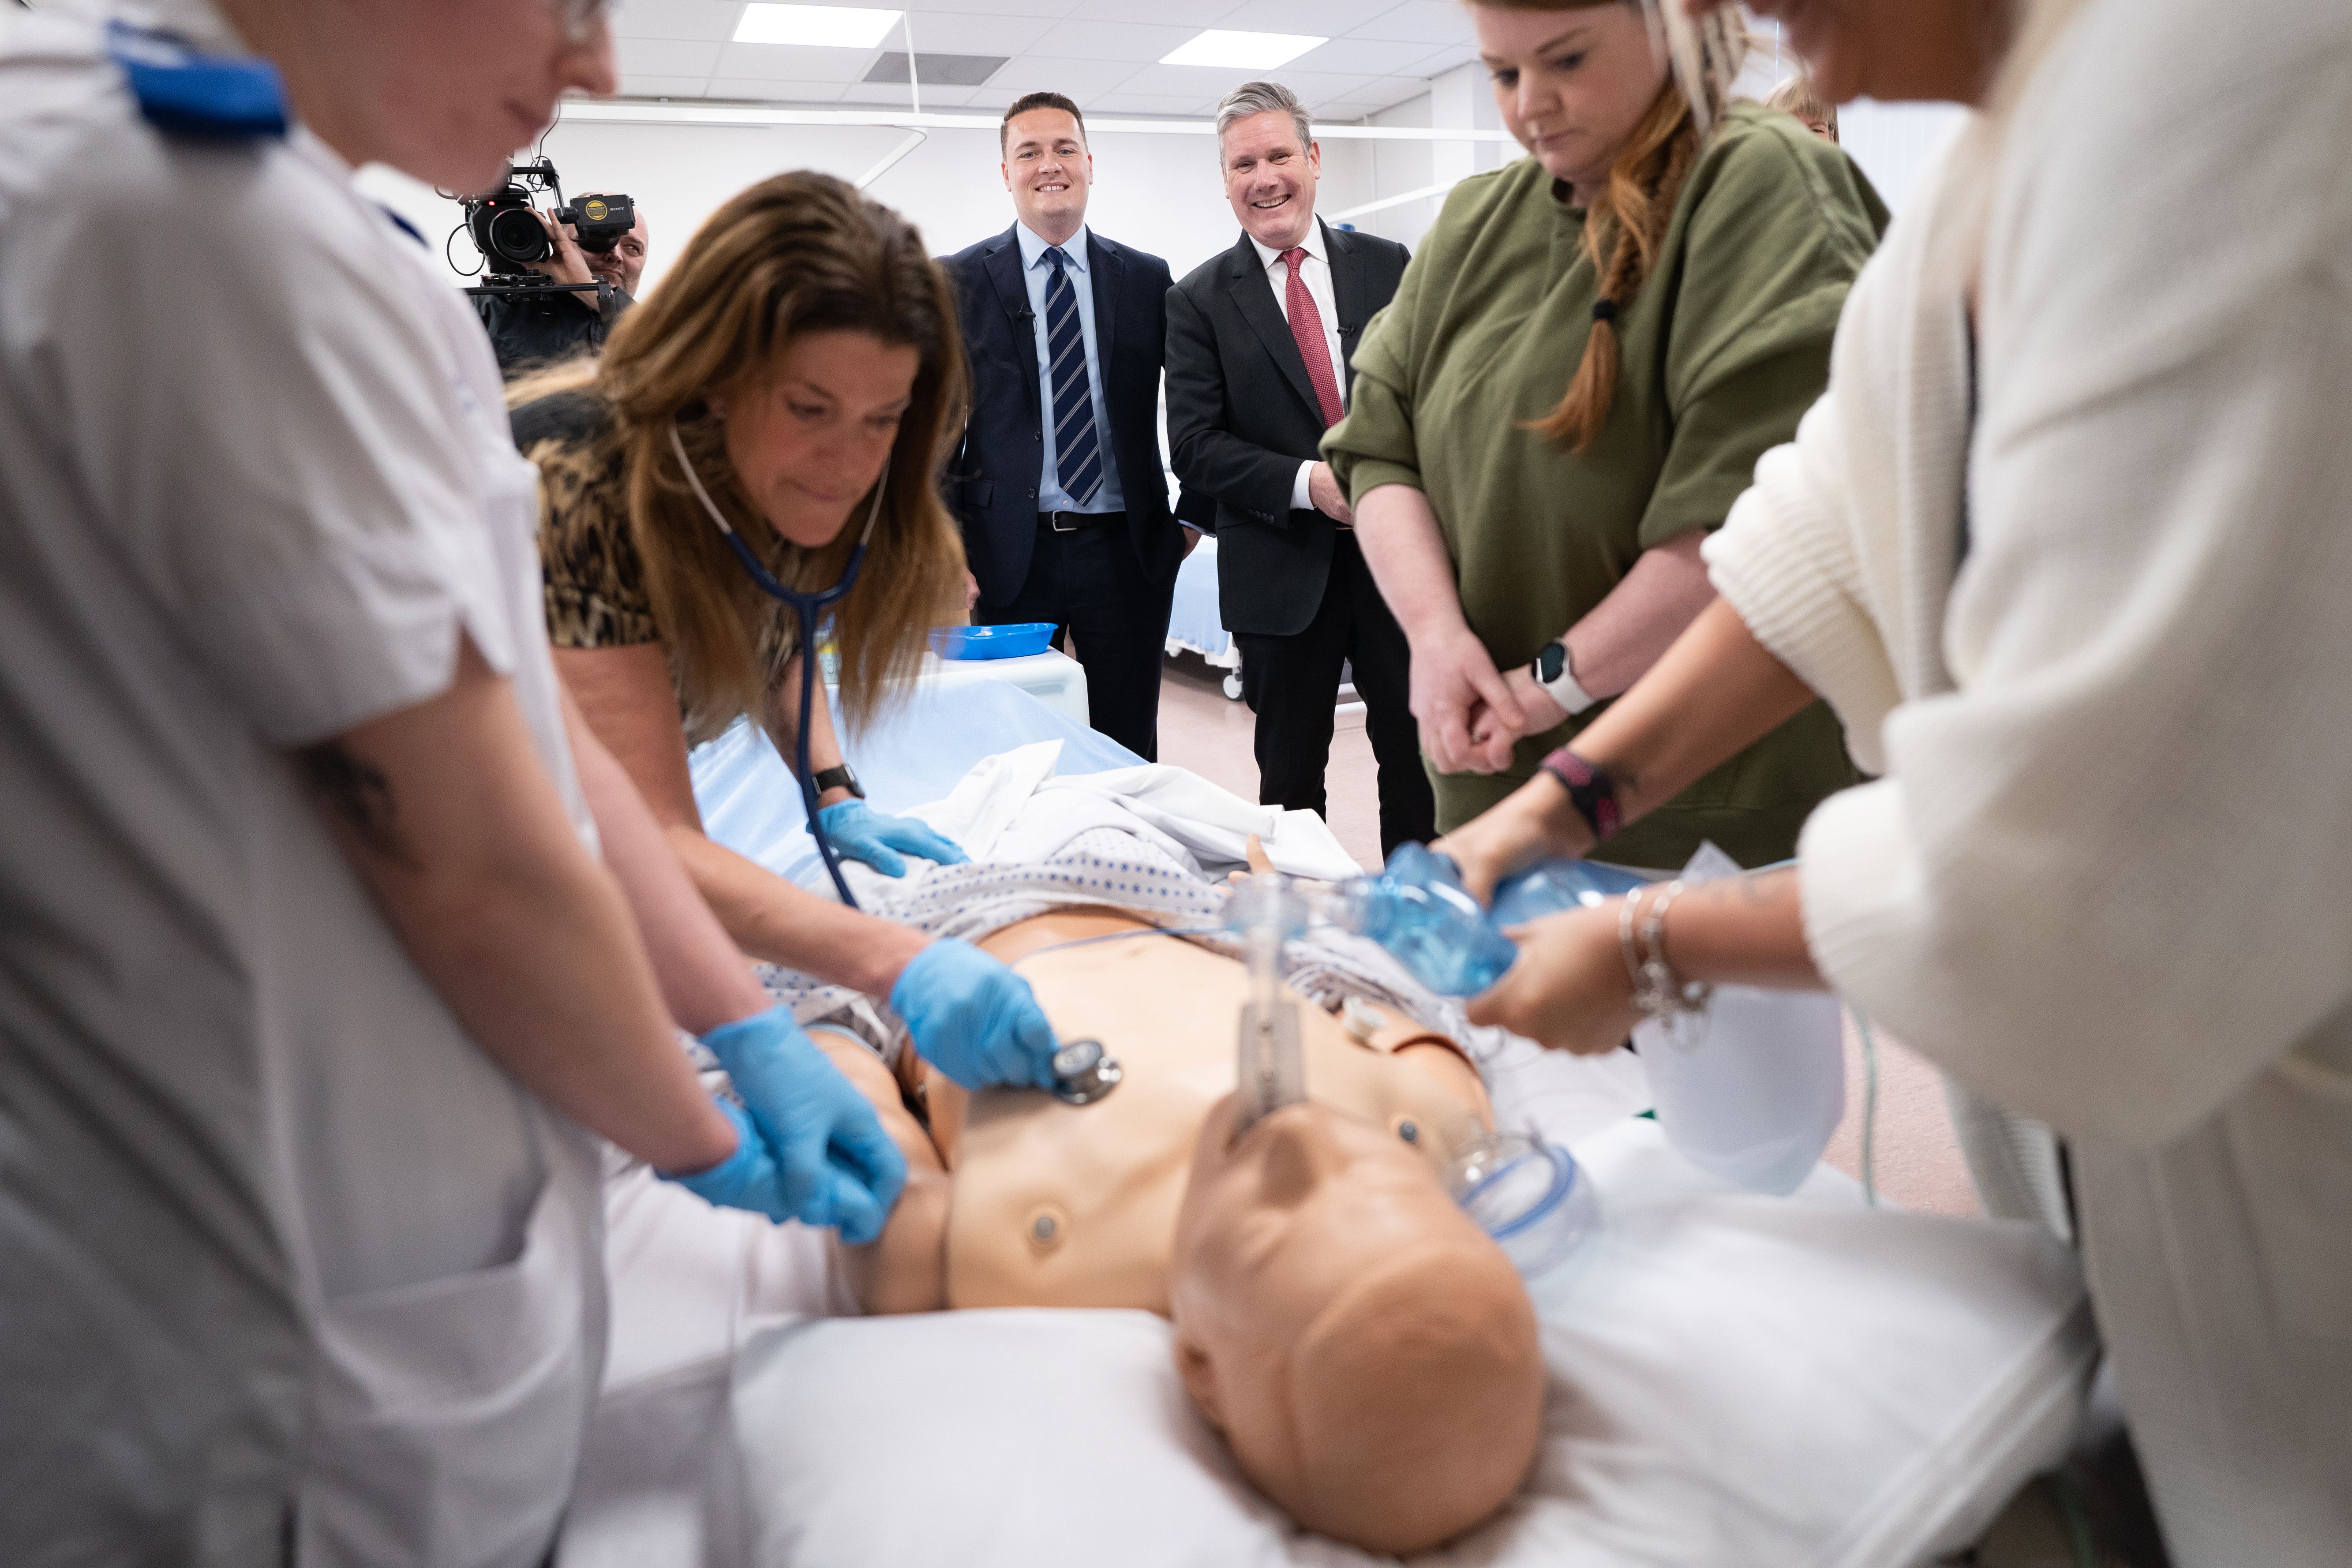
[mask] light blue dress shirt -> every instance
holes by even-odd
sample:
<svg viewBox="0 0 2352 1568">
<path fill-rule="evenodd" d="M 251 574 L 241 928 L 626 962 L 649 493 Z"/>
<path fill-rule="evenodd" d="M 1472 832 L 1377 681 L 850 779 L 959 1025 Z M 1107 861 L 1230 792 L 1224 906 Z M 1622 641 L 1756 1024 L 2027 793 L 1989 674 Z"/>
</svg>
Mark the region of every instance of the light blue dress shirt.
<svg viewBox="0 0 2352 1568">
<path fill-rule="evenodd" d="M 1105 384 L 1099 361 L 1088 248 L 1089 231 L 1084 225 L 1063 247 L 1080 321 L 1098 441 L 1102 452 L 1104 482 L 1091 503 L 1081 508 L 1057 483 L 1055 435 L 1051 418 L 1044 419 L 1044 448 L 1037 505 L 1040 511 L 1117 512 L 1126 508 L 1114 456 Z M 1053 268 L 1045 258 L 1048 243 L 1022 224 L 1016 226 L 1035 337 L 1042 409 L 1055 407 L 1047 328 L 1046 290 Z"/>
</svg>

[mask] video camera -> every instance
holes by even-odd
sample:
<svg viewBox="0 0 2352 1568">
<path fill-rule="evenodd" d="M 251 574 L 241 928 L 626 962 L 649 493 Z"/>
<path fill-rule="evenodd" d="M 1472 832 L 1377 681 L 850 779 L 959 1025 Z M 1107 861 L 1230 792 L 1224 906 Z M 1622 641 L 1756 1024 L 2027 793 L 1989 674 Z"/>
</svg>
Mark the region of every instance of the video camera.
<svg viewBox="0 0 2352 1568">
<path fill-rule="evenodd" d="M 535 210 L 532 187 L 553 195 L 548 216 L 572 227 L 577 245 L 583 252 L 608 254 L 635 226 L 634 201 L 626 195 L 594 195 L 564 202 L 559 178 L 551 161 L 543 157 L 531 163 L 510 168 L 499 187 L 483 195 L 461 198 L 467 230 L 485 261 L 488 287 L 470 292 L 554 291 L 590 286 L 558 284 L 531 270 L 530 264 L 548 260 L 554 253 L 554 244 Z"/>
</svg>

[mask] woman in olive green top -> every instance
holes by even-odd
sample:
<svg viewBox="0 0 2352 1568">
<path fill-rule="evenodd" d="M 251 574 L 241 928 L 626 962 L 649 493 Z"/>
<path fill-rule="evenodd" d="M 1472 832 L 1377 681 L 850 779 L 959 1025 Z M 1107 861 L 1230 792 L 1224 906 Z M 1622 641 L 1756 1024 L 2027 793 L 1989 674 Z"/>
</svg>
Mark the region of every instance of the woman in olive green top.
<svg viewBox="0 0 2352 1568">
<path fill-rule="evenodd" d="M 1470 6 L 1505 121 L 1533 156 L 1459 184 L 1356 355 L 1352 409 L 1322 449 L 1351 497 L 1366 555 L 1412 643 L 1413 705 L 1435 781 L 1441 829 L 1454 828 L 1504 797 L 1598 712 L 1584 705 L 1625 691 L 1712 597 L 1697 546 L 1826 386 L 1830 342 L 1849 286 L 1885 228 L 1885 210 L 1847 156 L 1790 119 L 1706 91 L 1712 128 L 1704 138 L 1632 0 Z M 1749 866 L 1786 858 L 1811 807 L 1856 779 L 1832 714 L 1816 706 L 1610 842 L 1612 860 L 1676 867 L 1706 838 Z M 1555 639 L 1566 647 L 1549 689 L 1530 667 Z M 1737 57 L 1706 74 L 1727 81 Z"/>
</svg>

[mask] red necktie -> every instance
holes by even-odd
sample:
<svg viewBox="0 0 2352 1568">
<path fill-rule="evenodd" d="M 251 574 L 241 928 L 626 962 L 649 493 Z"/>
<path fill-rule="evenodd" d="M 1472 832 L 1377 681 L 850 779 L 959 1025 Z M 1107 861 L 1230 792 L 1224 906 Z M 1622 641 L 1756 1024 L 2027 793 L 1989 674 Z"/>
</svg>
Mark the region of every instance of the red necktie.
<svg viewBox="0 0 2352 1568">
<path fill-rule="evenodd" d="M 1302 276 L 1302 266 L 1308 253 L 1301 247 L 1286 251 L 1281 258 L 1287 267 L 1286 310 L 1288 322 L 1318 401 L 1327 428 L 1339 422 L 1343 413 L 1342 400 L 1318 310 Z"/>
</svg>

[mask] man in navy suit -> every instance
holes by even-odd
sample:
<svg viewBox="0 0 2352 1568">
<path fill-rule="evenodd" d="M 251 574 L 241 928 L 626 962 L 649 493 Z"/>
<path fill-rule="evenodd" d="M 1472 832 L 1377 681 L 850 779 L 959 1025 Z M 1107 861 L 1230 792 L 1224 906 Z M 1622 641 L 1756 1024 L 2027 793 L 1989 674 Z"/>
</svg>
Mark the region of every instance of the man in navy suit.
<svg viewBox="0 0 2352 1568">
<path fill-rule="evenodd" d="M 1244 230 L 1232 250 L 1200 266 L 1170 293 L 1166 353 L 1170 441 L 1189 510 L 1213 502 L 1223 620 L 1241 650 L 1244 690 L 1255 712 L 1262 803 L 1325 811 L 1327 770 L 1342 667 L 1351 664 L 1377 764 L 1382 852 L 1434 836 L 1434 804 L 1409 703 L 1410 647 L 1365 564 L 1347 500 L 1318 451 L 1326 429 L 1342 416 L 1352 381 L 1352 353 L 1360 328 L 1393 298 L 1410 257 L 1401 244 L 1324 225 L 1315 215 L 1320 154 L 1300 100 L 1276 82 L 1249 82 L 1227 96 L 1216 118 L 1228 201 Z"/>
<path fill-rule="evenodd" d="M 1094 235 L 1084 223 L 1094 171 L 1079 109 L 1061 94 L 1030 93 L 1008 109 L 1000 130 L 1003 177 L 1019 217 L 1013 227 L 942 261 L 957 289 L 975 408 L 946 487 L 979 588 L 975 624 L 1053 623 L 1068 633 L 1086 674 L 1092 727 L 1153 761 L 1164 638 L 1185 536 L 1170 508 L 1159 436 L 1158 412 L 1170 271 L 1164 260 Z"/>
</svg>

